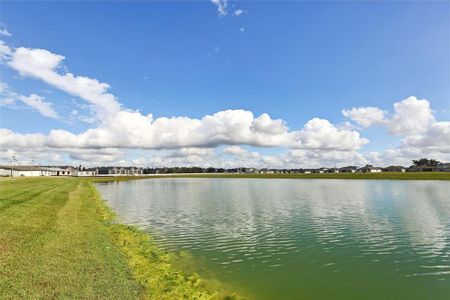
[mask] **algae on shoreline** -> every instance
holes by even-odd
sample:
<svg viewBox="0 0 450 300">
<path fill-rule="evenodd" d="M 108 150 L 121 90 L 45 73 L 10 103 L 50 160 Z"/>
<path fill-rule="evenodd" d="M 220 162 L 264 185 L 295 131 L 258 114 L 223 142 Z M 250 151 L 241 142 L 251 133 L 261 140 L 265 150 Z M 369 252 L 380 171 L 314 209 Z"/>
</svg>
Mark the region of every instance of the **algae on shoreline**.
<svg viewBox="0 0 450 300">
<path fill-rule="evenodd" d="M 149 235 L 131 226 L 120 224 L 115 221 L 115 215 L 105 204 L 89 180 L 76 178 L 20 178 L 0 180 L 0 272 L 0 298 L 12 299 L 19 298 L 76 298 L 91 299 L 95 298 L 140 299 L 216 299 L 218 294 L 207 289 L 204 282 L 194 273 L 187 275 L 175 268 L 171 262 L 171 255 L 158 248 Z"/>
</svg>

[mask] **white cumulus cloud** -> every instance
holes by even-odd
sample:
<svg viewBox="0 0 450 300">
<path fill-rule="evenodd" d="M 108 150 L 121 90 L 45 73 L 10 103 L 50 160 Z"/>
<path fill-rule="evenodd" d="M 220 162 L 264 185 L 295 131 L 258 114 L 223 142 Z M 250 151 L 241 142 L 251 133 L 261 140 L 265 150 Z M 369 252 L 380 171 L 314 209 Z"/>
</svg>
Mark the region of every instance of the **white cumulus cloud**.
<svg viewBox="0 0 450 300">
<path fill-rule="evenodd" d="M 350 110 L 342 110 L 343 115 L 349 118 L 364 127 L 369 127 L 373 125 L 382 124 L 385 120 L 385 112 L 380 109 L 376 107 L 365 107 L 355 108 L 355 107 Z"/>
<path fill-rule="evenodd" d="M 428 99 L 417 99 L 416 97 L 412 96 L 400 102 L 395 103 L 394 106 L 395 113 L 389 121 L 388 126 L 389 131 L 394 134 L 409 135 L 421 134 L 427 131 L 430 125 L 434 123 L 435 121 Z"/>
<path fill-rule="evenodd" d="M 30 96 L 21 95 L 11 90 L 7 84 L 0 82 L 0 106 L 10 107 L 15 109 L 22 108 L 31 108 L 37 111 L 43 116 L 51 118 L 58 119 L 59 118 L 58 113 L 54 109 L 52 103 L 45 101 L 44 97 L 34 94 L 28 95 Z M 18 101 L 26 105 L 22 107 L 18 105 Z"/>
<path fill-rule="evenodd" d="M 53 108 L 51 103 L 49 102 L 44 101 L 44 97 L 34 94 L 29 95 L 31 96 L 19 96 L 19 99 L 24 103 L 32 108 L 36 110 L 42 115 L 46 117 L 58 119 L 59 117 L 57 113 Z"/>
<path fill-rule="evenodd" d="M 419 157 L 431 157 L 445 161 L 450 160 L 450 122 L 446 121 L 437 121 L 430 106 L 430 102 L 426 99 L 419 99 L 416 97 L 412 96 L 393 104 L 394 110 L 392 114 L 383 113 L 383 119 L 381 119 L 381 115 L 376 113 L 382 111 L 376 108 L 366 109 L 368 108 L 355 108 L 343 114 L 360 124 L 367 127 L 377 124 L 384 126 L 389 134 L 400 137 L 400 144 L 398 148 L 391 148 L 371 157 L 372 161 L 389 163 L 410 163 L 412 159 L 416 159 Z M 372 111 L 368 115 L 378 115 L 378 117 L 369 118 L 363 112 Z"/>
<path fill-rule="evenodd" d="M 13 52 L 11 60 L 8 62 L 9 66 L 18 71 L 20 75 L 39 79 L 49 84 L 70 94 L 81 98 L 93 105 L 97 113 L 101 117 L 105 117 L 113 115 L 122 108 L 113 94 L 108 93 L 109 85 L 88 77 L 80 76 L 75 76 L 70 73 L 58 73 L 58 69 L 65 58 L 64 56 L 55 54 L 45 49 L 33 49 L 21 47 Z"/>
<path fill-rule="evenodd" d="M 327 120 L 318 118 L 314 118 L 306 123 L 303 129 L 299 131 L 291 133 L 294 138 L 294 148 L 316 149 L 327 150 L 357 150 L 369 142 L 369 140 L 360 136 L 359 132 L 350 129 L 338 128 L 332 124 Z"/>
</svg>

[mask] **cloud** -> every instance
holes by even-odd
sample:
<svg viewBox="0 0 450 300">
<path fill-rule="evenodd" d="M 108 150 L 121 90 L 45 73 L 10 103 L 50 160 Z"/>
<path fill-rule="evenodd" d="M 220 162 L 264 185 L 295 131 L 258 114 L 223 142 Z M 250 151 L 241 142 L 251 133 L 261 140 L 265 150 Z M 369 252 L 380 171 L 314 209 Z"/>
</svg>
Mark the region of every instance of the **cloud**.
<svg viewBox="0 0 450 300">
<path fill-rule="evenodd" d="M 241 147 L 236 145 L 231 145 L 233 146 L 228 146 L 225 148 L 224 148 L 223 152 L 227 154 L 237 155 L 241 155 L 247 153 L 247 152 L 248 151 Z"/>
<path fill-rule="evenodd" d="M 10 161 L 14 156 L 18 162 L 23 165 L 28 165 L 40 163 L 44 162 L 49 163 L 62 163 L 63 159 L 62 155 L 50 151 L 33 151 L 35 150 L 30 151 L 27 149 L 23 149 L 20 151 L 15 151 L 11 149 L 0 149 L 0 160 Z"/>
<path fill-rule="evenodd" d="M 100 162 L 104 163 L 107 162 L 114 162 L 120 160 L 124 156 L 122 152 L 115 149 L 93 149 L 85 150 L 81 151 L 72 149 L 67 151 L 71 159 L 80 161 L 97 163 Z"/>
<path fill-rule="evenodd" d="M 433 122 L 427 129 L 427 131 L 421 134 L 407 135 L 402 141 L 405 146 L 409 147 L 413 147 L 424 148 L 431 152 L 435 152 L 450 153 L 450 122 Z"/>
<path fill-rule="evenodd" d="M 45 82 L 72 95 L 77 96 L 93 105 L 94 109 L 100 118 L 105 118 L 111 116 L 120 111 L 121 106 L 113 94 L 108 93 L 109 85 L 88 77 L 80 76 L 75 76 L 70 73 L 59 74 L 57 71 L 65 57 L 61 55 L 54 54 L 47 50 L 43 49 L 33 49 L 21 47 L 13 51 L 11 60 L 8 63 L 9 66 L 18 71 L 21 76 L 36 78 Z"/>
<path fill-rule="evenodd" d="M 364 127 L 368 127 L 379 124 L 383 124 L 385 120 L 385 112 L 380 109 L 376 107 L 364 107 L 356 108 L 354 107 L 350 110 L 342 110 L 343 115 L 349 118 Z"/>
<path fill-rule="evenodd" d="M 153 120 L 152 115 L 143 115 L 138 112 L 124 111 L 117 113 L 115 118 L 110 118 L 99 127 L 89 129 L 79 134 L 75 134 L 66 130 L 56 129 L 52 130 L 46 135 L 40 133 L 32 134 L 20 134 L 8 129 L 1 129 L 0 134 L 0 147 L 14 149 L 27 147 L 32 148 L 46 148 L 58 151 L 66 151 L 65 149 L 91 150 L 112 149 L 179 149 L 166 156 L 171 158 L 180 157 L 190 157 L 191 161 L 200 161 L 213 154 L 213 148 L 222 145 L 229 145 L 223 152 L 240 157 L 242 163 L 258 165 L 265 161 L 275 164 L 275 158 L 261 155 L 257 152 L 250 152 L 237 145 L 250 145 L 263 147 L 278 146 L 292 147 L 313 151 L 352 151 L 367 142 L 357 132 L 339 129 L 327 121 L 320 119 L 314 119 L 308 122 L 302 130 L 290 132 L 282 120 L 275 120 L 265 113 L 256 119 L 251 112 L 242 110 L 229 110 L 206 116 L 201 119 L 193 119 L 185 117 L 161 118 Z M 88 159 L 92 154 L 70 155 L 75 159 Z"/>
<path fill-rule="evenodd" d="M 349 118 L 364 127 L 369 127 L 375 125 L 385 125 L 391 134 L 398 135 L 412 135 L 426 132 L 430 125 L 434 123 L 435 120 L 428 100 L 424 99 L 420 100 L 413 96 L 411 96 L 399 102 L 394 103 L 394 114 L 388 117 L 386 112 L 376 107 L 360 107 L 342 111 L 343 115 Z"/>
<path fill-rule="evenodd" d="M 394 157 L 397 155 L 400 162 L 421 156 L 426 156 L 431 154 L 436 155 L 442 158 L 441 154 L 446 154 L 447 156 L 445 160 L 449 160 L 450 148 L 450 122 L 437 121 L 430 106 L 430 102 L 426 99 L 419 99 L 416 97 L 412 96 L 393 104 L 394 112 L 388 116 L 384 111 L 382 120 L 378 108 L 355 108 L 343 114 L 360 124 L 367 127 L 377 124 L 381 124 L 385 127 L 389 134 L 401 137 L 399 149 L 387 149 L 384 154 L 380 154 L 380 158 L 386 156 L 389 161 L 395 161 Z M 365 115 L 364 112 L 370 112 Z"/>
<path fill-rule="evenodd" d="M 5 128 L 0 128 L 0 149 L 12 148 L 16 150 L 26 148 L 39 148 L 46 144 L 46 135 L 39 133 L 25 133 L 27 134 L 13 132 L 12 130 Z"/>
<path fill-rule="evenodd" d="M 431 124 L 435 122 L 434 116 L 429 104 L 429 101 L 425 99 L 420 100 L 412 96 L 400 102 L 395 103 L 394 106 L 395 113 L 389 121 L 387 126 L 390 133 L 404 135 L 418 134 L 426 132 Z"/>
<path fill-rule="evenodd" d="M 6 148 L 0 147 L 0 160 L 8 161 L 14 156 L 20 164 L 31 164 L 34 159 L 34 163 L 40 162 L 41 163 L 62 163 L 64 160 L 64 156 L 68 156 L 76 165 L 80 161 L 87 162 L 91 162 L 95 165 L 107 163 L 117 163 L 124 156 L 123 152 L 116 149 L 73 149 L 69 148 L 59 149 L 54 149 L 46 147 L 39 147 L 35 148 L 31 147 L 24 147 L 17 149 Z"/>
<path fill-rule="evenodd" d="M 223 16 L 227 15 L 228 4 L 228 0 L 211 0 L 212 3 L 217 6 L 217 12 L 219 16 Z"/>
<path fill-rule="evenodd" d="M 4 41 L 0 40 L 0 63 L 5 63 L 11 56 L 13 52 L 12 51 L 12 50 Z"/>
<path fill-rule="evenodd" d="M 327 167 L 332 167 L 336 166 L 339 167 L 351 165 L 365 165 L 367 161 L 363 154 L 359 153 L 358 151 L 322 150 L 314 150 L 295 149 L 290 151 L 285 159 L 287 165 L 293 165 L 298 166 L 304 168 Z"/>
<path fill-rule="evenodd" d="M 29 107 L 39 112 L 43 116 L 51 118 L 58 119 L 59 117 L 57 113 L 53 108 L 52 103 L 44 101 L 45 99 L 44 97 L 34 94 L 27 96 L 22 95 L 18 94 L 10 89 L 6 83 L 0 82 L 0 95 L 1 97 L 0 102 L 0 106 L 3 106 L 17 109 L 18 108 L 22 108 L 16 103 L 19 101 Z"/>
<path fill-rule="evenodd" d="M 57 119 L 59 118 L 58 114 L 57 113 L 53 108 L 51 103 L 49 102 L 45 102 L 43 97 L 40 96 L 35 94 L 31 94 L 30 96 L 19 96 L 19 99 L 24 103 L 32 108 L 36 110 L 42 115 L 46 117 Z"/>
<path fill-rule="evenodd" d="M 6 29 L 4 24 L 0 24 L 0 36 L 12 37 L 11 36 L 13 35 Z"/>
<path fill-rule="evenodd" d="M 15 108 L 16 100 L 16 99 L 9 97 L 2 97 L 0 100 L 0 106 L 10 107 Z"/>
<path fill-rule="evenodd" d="M 241 9 L 236 9 L 235 11 L 234 9 L 234 14 L 235 16 L 239 16 L 243 14 L 245 12 Z"/>
<path fill-rule="evenodd" d="M 285 134 L 289 131 L 284 121 L 280 119 L 274 120 L 266 113 L 263 113 L 263 114 L 253 121 L 252 128 L 257 132 L 274 135 L 280 135 Z"/>
<path fill-rule="evenodd" d="M 0 29 L 0 35 L 1 35 L 5 36 L 10 37 L 12 36 L 10 32 L 9 32 L 4 28 L 2 29 Z"/>
<path fill-rule="evenodd" d="M 99 148 L 105 147 L 126 148 L 165 149 L 191 147 L 213 147 L 221 145 L 240 144 L 246 144 L 258 146 L 272 146 L 287 145 L 291 142 L 287 131 L 281 131 L 279 120 L 273 120 L 267 115 L 255 119 L 251 112 L 242 110 L 228 110 L 205 116 L 201 119 L 194 119 L 186 117 L 175 117 L 169 118 L 163 117 L 153 120 L 151 113 L 143 116 L 140 112 L 123 110 L 104 121 L 100 127 L 92 128 L 79 134 L 75 134 L 68 131 L 59 129 L 51 130 L 45 141 L 44 146 L 56 147 Z M 6 145 L 2 142 L 5 146 L 13 146 L 12 144 Z"/>
<path fill-rule="evenodd" d="M 169 157 L 182 157 L 197 156 L 201 157 L 214 155 L 213 154 L 214 151 L 213 148 L 202 148 L 188 147 L 186 148 L 182 148 L 172 152 L 166 156 Z"/>
<path fill-rule="evenodd" d="M 338 128 L 332 124 L 327 120 L 318 118 L 314 118 L 306 123 L 303 129 L 297 132 L 290 133 L 294 136 L 294 148 L 330 150 L 357 150 L 369 142 L 369 140 L 360 136 L 359 132 L 350 129 Z"/>
</svg>

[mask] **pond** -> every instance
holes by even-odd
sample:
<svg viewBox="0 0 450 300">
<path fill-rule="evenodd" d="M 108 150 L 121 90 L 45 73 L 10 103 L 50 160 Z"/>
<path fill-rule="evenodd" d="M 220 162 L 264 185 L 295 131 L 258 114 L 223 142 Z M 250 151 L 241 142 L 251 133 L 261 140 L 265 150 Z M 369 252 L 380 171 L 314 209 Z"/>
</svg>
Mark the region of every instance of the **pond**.
<svg viewBox="0 0 450 300">
<path fill-rule="evenodd" d="M 449 299 L 450 287 L 450 183 L 442 181 L 349 180 L 253 179 L 184 178 L 165 178 L 122 182 L 100 183 L 96 186 L 103 197 L 125 223 L 138 225 L 153 234 L 161 247 L 171 251 L 187 250 L 220 280 L 247 297 L 257 299 Z"/>
</svg>

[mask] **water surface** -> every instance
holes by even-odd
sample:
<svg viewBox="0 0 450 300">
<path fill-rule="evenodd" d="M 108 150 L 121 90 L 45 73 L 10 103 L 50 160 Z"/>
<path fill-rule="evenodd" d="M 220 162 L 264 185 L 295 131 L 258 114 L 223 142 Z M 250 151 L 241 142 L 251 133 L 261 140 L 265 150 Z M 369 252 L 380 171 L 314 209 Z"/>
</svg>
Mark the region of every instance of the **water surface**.
<svg viewBox="0 0 450 300">
<path fill-rule="evenodd" d="M 125 222 L 138 225 L 152 233 L 161 246 L 169 250 L 188 250 L 220 280 L 247 296 L 257 299 L 450 299 L 450 183 L 437 181 L 421 181 L 261 179 L 242 179 L 169 178 L 123 182 L 99 183 L 97 187 L 106 201 L 113 207 Z"/>
</svg>

